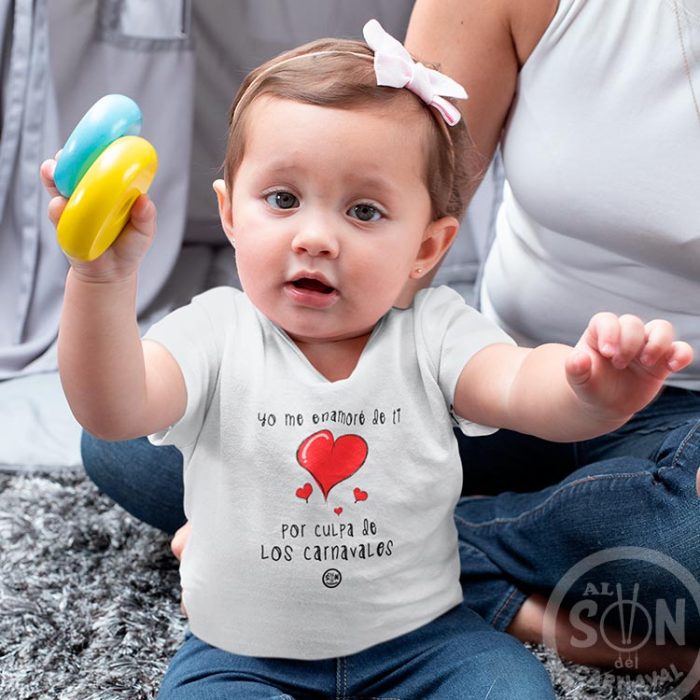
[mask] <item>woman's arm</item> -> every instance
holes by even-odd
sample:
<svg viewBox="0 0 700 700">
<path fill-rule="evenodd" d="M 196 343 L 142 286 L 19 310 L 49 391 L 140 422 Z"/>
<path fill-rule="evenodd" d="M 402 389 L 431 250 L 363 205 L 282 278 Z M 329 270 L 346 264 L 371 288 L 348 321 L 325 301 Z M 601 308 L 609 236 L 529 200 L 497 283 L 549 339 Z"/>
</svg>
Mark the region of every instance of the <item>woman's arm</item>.
<svg viewBox="0 0 700 700">
<path fill-rule="evenodd" d="M 542 36 L 557 9 L 559 0 L 416 0 L 406 36 L 406 47 L 419 59 L 440 65 L 440 70 L 461 83 L 469 93 L 469 99 L 459 104 L 477 150 L 490 162 L 500 138 L 502 130 L 514 97 L 518 72 Z"/>
</svg>

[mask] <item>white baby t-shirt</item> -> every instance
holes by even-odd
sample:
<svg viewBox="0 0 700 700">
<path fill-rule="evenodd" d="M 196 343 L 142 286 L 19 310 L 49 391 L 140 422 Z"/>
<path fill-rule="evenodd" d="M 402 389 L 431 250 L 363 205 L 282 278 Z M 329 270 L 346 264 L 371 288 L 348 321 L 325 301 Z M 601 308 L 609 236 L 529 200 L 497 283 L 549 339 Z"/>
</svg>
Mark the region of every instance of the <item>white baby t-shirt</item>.
<svg viewBox="0 0 700 700">
<path fill-rule="evenodd" d="M 187 390 L 187 410 L 182 419 L 163 434 L 150 437 L 155 444 L 175 444 L 184 455 L 185 511 L 193 529 L 181 565 L 183 597 L 192 631 L 206 642 L 232 652 L 251 656 L 317 659 L 349 655 L 416 629 L 460 603 L 458 540 L 452 512 L 461 492 L 462 470 L 450 408 L 457 380 L 470 357 L 488 344 L 511 341 L 497 326 L 466 305 L 457 293 L 445 287 L 421 291 L 410 309 L 393 309 L 377 324 L 350 378 L 331 382 L 319 373 L 282 330 L 257 311 L 243 293 L 227 287 L 207 291 L 154 326 L 145 337 L 163 344 L 180 364 Z M 483 435 L 494 429 L 459 420 L 466 434 Z"/>
</svg>

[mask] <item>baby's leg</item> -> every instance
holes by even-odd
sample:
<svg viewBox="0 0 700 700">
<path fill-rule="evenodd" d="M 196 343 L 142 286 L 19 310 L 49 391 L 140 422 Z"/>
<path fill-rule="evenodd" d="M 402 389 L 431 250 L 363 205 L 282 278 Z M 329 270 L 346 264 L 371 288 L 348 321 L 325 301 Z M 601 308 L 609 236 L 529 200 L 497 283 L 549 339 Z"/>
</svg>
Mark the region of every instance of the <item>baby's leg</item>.
<svg viewBox="0 0 700 700">
<path fill-rule="evenodd" d="M 548 674 L 536 657 L 514 638 L 493 628 L 475 613 L 464 606 L 459 606 L 419 629 L 339 661 L 342 665 L 337 676 L 343 679 L 343 685 L 337 689 L 340 697 L 415 698 L 423 700 L 444 700 L 452 698 L 463 700 L 515 700 L 547 700 L 555 697 Z"/>
<path fill-rule="evenodd" d="M 334 693 L 336 682 L 336 660 L 320 661 L 299 661 L 283 659 L 265 659 L 232 654 L 209 645 L 193 635 L 188 633 L 182 646 L 172 660 L 162 682 L 157 700 L 228 700 L 232 698 L 251 700 L 293 700 L 297 697 L 319 696 L 326 697 Z"/>
<path fill-rule="evenodd" d="M 212 647 L 190 634 L 171 662 L 161 685 L 158 700 L 176 700 L 245 698 L 254 700 L 287 699 L 314 697 L 375 698 L 419 698 L 423 700 L 484 700 L 554 700 L 555 695 L 544 667 L 522 644 L 510 636 L 496 631 L 469 609 L 460 606 L 414 632 L 347 657 L 313 661 L 254 658 L 231 654 Z"/>
</svg>

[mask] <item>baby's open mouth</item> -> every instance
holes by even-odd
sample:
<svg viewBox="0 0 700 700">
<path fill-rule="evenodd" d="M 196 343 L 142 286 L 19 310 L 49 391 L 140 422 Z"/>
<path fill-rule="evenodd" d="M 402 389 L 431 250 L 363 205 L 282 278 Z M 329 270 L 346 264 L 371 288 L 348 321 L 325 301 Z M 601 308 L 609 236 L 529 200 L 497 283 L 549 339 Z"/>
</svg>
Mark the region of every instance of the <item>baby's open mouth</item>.
<svg viewBox="0 0 700 700">
<path fill-rule="evenodd" d="M 335 291 L 334 288 L 327 285 L 316 279 L 310 278 L 301 278 L 292 282 L 293 286 L 299 289 L 325 294 L 329 294 Z"/>
</svg>

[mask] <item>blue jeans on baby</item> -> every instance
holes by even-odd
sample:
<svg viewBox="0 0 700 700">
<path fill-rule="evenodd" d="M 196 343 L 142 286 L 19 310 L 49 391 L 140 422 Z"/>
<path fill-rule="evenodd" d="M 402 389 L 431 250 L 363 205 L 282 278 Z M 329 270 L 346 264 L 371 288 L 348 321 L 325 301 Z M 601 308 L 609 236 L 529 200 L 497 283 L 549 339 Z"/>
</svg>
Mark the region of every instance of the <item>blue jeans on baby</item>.
<svg viewBox="0 0 700 700">
<path fill-rule="evenodd" d="M 233 698 L 262 700 L 274 699 L 283 700 L 482 700 L 546 700 L 555 698 L 546 670 L 524 646 L 508 635 L 496 631 L 466 607 L 459 606 L 418 630 L 350 656 L 314 661 L 258 658 L 235 655 L 208 645 L 190 633 L 170 664 L 161 686 L 159 700 L 215 700 Z"/>
</svg>

